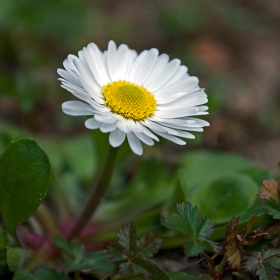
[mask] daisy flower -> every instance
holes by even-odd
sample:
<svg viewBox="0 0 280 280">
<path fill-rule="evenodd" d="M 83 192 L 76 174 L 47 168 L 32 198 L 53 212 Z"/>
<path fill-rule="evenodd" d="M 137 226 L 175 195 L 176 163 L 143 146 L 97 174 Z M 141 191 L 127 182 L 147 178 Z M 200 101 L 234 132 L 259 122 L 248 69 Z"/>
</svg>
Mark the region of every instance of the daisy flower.
<svg viewBox="0 0 280 280">
<path fill-rule="evenodd" d="M 156 48 L 145 50 L 139 54 L 134 50 L 129 49 L 127 45 L 123 44 L 117 47 L 114 41 L 109 41 L 108 50 L 101 52 L 95 43 L 91 43 L 78 52 L 78 56 L 69 55 L 63 64 L 65 69 L 58 69 L 62 86 L 82 101 L 68 101 L 62 104 L 62 111 L 71 116 L 92 115 L 90 119 L 86 120 L 85 125 L 88 129 L 99 129 L 105 133 L 109 133 L 109 141 L 112 147 L 119 147 L 126 137 L 133 152 L 139 155 L 143 154 L 142 142 L 150 146 L 159 140 L 158 135 L 180 145 L 187 144 L 182 138 L 194 139 L 194 135 L 187 131 L 203 132 L 203 127 L 210 123 L 195 117 L 207 114 L 208 106 L 203 106 L 208 100 L 204 90 L 199 87 L 197 77 L 191 76 L 187 73 L 188 68 L 182 65 L 179 59 L 170 60 L 168 54 L 160 54 Z"/>
</svg>

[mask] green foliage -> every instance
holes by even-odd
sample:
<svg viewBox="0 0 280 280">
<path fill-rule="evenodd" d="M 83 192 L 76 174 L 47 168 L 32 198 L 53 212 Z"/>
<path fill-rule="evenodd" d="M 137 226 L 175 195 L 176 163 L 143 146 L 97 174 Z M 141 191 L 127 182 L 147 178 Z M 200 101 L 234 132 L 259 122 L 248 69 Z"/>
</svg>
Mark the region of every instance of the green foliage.
<svg viewBox="0 0 280 280">
<path fill-rule="evenodd" d="M 49 160 L 47 156 L 40 146 L 33 140 L 24 138 L 23 138 L 11 143 L 4 151 L 0 159 L 0 176 L 1 180 L 0 185 L 0 211 L 7 227 L 13 236 L 16 236 L 16 228 L 18 224 L 30 218 L 35 213 L 45 196 L 50 182 L 51 172 Z"/>
<path fill-rule="evenodd" d="M 39 280 L 38 277 L 37 277 L 29 272 L 22 269 L 19 269 L 15 271 L 13 278 L 13 280 Z"/>
<path fill-rule="evenodd" d="M 41 267 L 43 268 L 38 268 L 34 273 L 34 275 L 38 277 L 41 280 L 66 280 L 68 279 L 64 273 L 62 272 L 58 273 L 55 269 L 49 268 L 45 268 Z"/>
<path fill-rule="evenodd" d="M 151 232 L 144 236 L 139 239 L 137 237 L 137 230 L 135 225 L 131 224 L 124 227 L 119 231 L 118 238 L 118 242 L 113 243 L 109 246 L 107 251 L 110 257 L 115 264 L 119 269 L 119 271 L 122 275 L 127 276 L 134 274 L 143 274 L 147 272 L 151 273 L 155 277 L 159 277 L 156 275 L 161 274 L 162 280 L 169 279 L 166 273 L 162 270 L 154 263 L 150 259 L 153 255 L 157 253 L 162 241 Z"/>
<path fill-rule="evenodd" d="M 210 237 L 214 230 L 214 224 L 204 216 L 200 216 L 198 213 L 198 207 L 192 207 L 190 202 L 187 203 L 177 204 L 177 213 L 173 213 L 170 217 L 166 217 L 161 220 L 162 224 L 166 227 L 181 233 L 187 238 L 185 247 L 185 251 L 188 256 L 194 256 L 203 252 L 207 248 L 214 250 L 214 251 L 218 249 L 217 243 L 210 240 Z"/>
<path fill-rule="evenodd" d="M 240 216 L 245 215 L 254 205 L 259 203 L 256 197 L 260 181 L 266 179 L 268 174 L 262 170 L 255 168 L 247 161 L 244 158 L 226 153 L 210 152 L 196 152 L 190 153 L 184 156 L 178 171 L 178 178 L 185 196 L 184 201 L 189 201 L 194 204 L 199 208 L 200 213 L 218 224 L 227 222 L 233 216 Z M 257 211 L 264 212 L 260 206 Z M 235 207 L 231 207 L 234 203 Z"/>
<path fill-rule="evenodd" d="M 271 198 L 270 199 L 266 199 L 264 200 L 264 204 L 263 206 L 265 210 L 266 210 L 269 215 L 273 216 L 274 219 L 280 219 L 280 201 L 276 201 L 275 199 Z"/>
<path fill-rule="evenodd" d="M 6 261 L 7 245 L 7 236 L 3 228 L 0 227 L 0 276 L 3 276 L 9 273 L 10 272 Z"/>
<path fill-rule="evenodd" d="M 280 269 L 280 250 L 274 249 L 270 249 L 266 251 L 257 251 L 250 254 L 250 256 L 246 257 L 246 259 L 245 268 L 251 271 L 254 271 L 258 277 L 262 280 L 272 280 L 277 279 L 278 271 L 276 270 Z"/>
<path fill-rule="evenodd" d="M 62 251 L 64 260 L 67 267 L 69 271 L 79 271 L 83 269 L 88 269 L 95 270 L 107 273 L 112 271 L 115 267 L 108 257 L 105 251 L 101 251 L 92 253 L 88 253 L 84 251 L 84 246 L 75 241 L 74 241 L 69 244 L 66 240 L 59 236 L 55 236 L 52 240 L 53 244 Z"/>
<path fill-rule="evenodd" d="M 27 251 L 21 248 L 12 248 L 8 247 L 7 250 L 7 263 L 10 271 L 15 271 L 19 268 L 23 268 L 22 267 L 29 255 Z"/>
<path fill-rule="evenodd" d="M 189 275 L 181 272 L 171 272 L 173 273 L 169 273 L 170 280 L 211 280 L 212 278 L 207 274 L 196 276 Z"/>
</svg>

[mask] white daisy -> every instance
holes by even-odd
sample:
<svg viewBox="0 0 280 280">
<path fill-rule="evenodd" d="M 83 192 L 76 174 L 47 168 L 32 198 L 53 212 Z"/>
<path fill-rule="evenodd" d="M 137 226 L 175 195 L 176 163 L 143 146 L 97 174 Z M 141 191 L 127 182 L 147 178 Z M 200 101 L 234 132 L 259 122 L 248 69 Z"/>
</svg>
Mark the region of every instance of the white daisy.
<svg viewBox="0 0 280 280">
<path fill-rule="evenodd" d="M 65 69 L 58 69 L 58 73 L 61 77 L 61 86 L 83 101 L 68 101 L 62 104 L 63 113 L 74 116 L 87 115 L 94 116 L 85 122 L 85 126 L 89 129 L 99 129 L 105 133 L 110 133 L 109 140 L 112 147 L 119 147 L 127 137 L 130 147 L 135 154 L 141 155 L 143 151 L 141 141 L 150 146 L 154 144 L 154 140 L 159 141 L 156 134 L 180 145 L 187 144 L 181 138 L 193 139 L 194 135 L 186 131 L 203 131 L 202 127 L 210 125 L 205 121 L 197 118 L 195 116 L 209 114 L 205 111 L 209 108 L 201 105 L 207 103 L 208 99 L 203 89 L 199 88 L 197 77 L 189 76 L 187 67 L 182 65 L 179 59 L 170 60 L 168 54 L 162 54 L 156 49 L 145 50 L 139 54 L 134 50 L 129 49 L 124 43 L 117 48 L 115 42 L 109 41 L 108 50 L 103 52 L 93 43 L 79 51 L 77 56 L 69 55 L 63 64 Z"/>
</svg>

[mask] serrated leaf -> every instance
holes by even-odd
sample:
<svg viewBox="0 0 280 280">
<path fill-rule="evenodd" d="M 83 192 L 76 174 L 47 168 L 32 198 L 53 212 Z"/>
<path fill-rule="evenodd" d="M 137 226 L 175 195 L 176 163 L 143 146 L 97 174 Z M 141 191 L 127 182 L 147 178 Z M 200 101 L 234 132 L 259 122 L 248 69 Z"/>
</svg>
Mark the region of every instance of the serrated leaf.
<svg viewBox="0 0 280 280">
<path fill-rule="evenodd" d="M 263 207 L 267 212 L 269 215 L 273 216 L 274 219 L 280 219 L 280 201 L 275 201 L 277 200 L 271 198 L 269 199 L 264 200 L 264 204 Z"/>
<path fill-rule="evenodd" d="M 14 237 L 16 237 L 16 229 L 17 225 L 30 218 L 35 213 L 45 196 L 50 182 L 51 174 L 51 170 L 49 160 L 47 156 L 40 146 L 33 140 L 24 138 L 23 138 L 22 139 L 12 142 L 4 151 L 0 159 L 0 211 L 6 226 Z"/>
<path fill-rule="evenodd" d="M 237 244 L 237 243 L 233 241 L 225 247 L 226 251 L 225 255 L 226 255 L 228 263 L 230 264 L 233 269 L 235 269 L 239 268 L 240 264 L 241 264 L 241 260 L 242 256 L 243 248 Z"/>
<path fill-rule="evenodd" d="M 212 278 L 207 274 L 196 276 L 189 275 L 181 272 L 172 272 L 168 274 L 170 276 L 170 280 L 211 280 Z"/>
<path fill-rule="evenodd" d="M 146 276 L 145 278 L 144 276 L 140 274 L 136 274 L 127 276 L 122 276 L 118 274 L 119 275 L 115 275 L 110 279 L 113 280 L 146 280 Z"/>
<path fill-rule="evenodd" d="M 204 216 L 199 216 L 197 207 L 193 207 L 189 201 L 187 204 L 184 203 L 176 205 L 177 213 L 172 213 L 170 217 L 166 217 L 161 220 L 162 224 L 166 227 L 170 229 L 174 230 L 183 234 L 187 237 L 186 245 L 185 249 L 188 256 L 193 256 L 203 252 L 207 247 L 209 247 L 214 250 L 217 250 L 217 243 L 211 241 L 210 237 L 214 230 L 214 224 Z"/>
<path fill-rule="evenodd" d="M 238 232 L 239 221 L 239 217 L 235 218 L 234 216 L 228 223 L 226 229 L 224 240 L 226 244 L 230 241 L 234 239 L 235 239 L 235 237 Z"/>
<path fill-rule="evenodd" d="M 144 236 L 139 239 L 137 237 L 137 230 L 134 224 L 129 225 L 124 227 L 119 231 L 118 236 L 118 242 L 115 242 L 109 245 L 107 252 L 112 261 L 119 267 L 119 270 L 122 275 L 129 275 L 133 273 L 143 274 L 146 271 L 155 275 L 158 270 L 157 265 L 152 262 L 149 258 L 153 256 L 157 252 L 161 245 L 161 240 L 151 233 Z"/>
<path fill-rule="evenodd" d="M 250 280 L 254 279 L 253 275 L 251 275 L 253 274 L 247 271 L 239 271 L 231 273 L 238 279 L 241 280 Z"/>
<path fill-rule="evenodd" d="M 7 263 L 10 271 L 14 271 L 18 269 L 19 268 L 21 268 L 29 255 L 27 251 L 23 249 L 19 248 L 9 248 L 8 246 L 7 250 L 6 255 L 7 253 Z"/>
<path fill-rule="evenodd" d="M 245 268 L 250 271 L 254 271 L 255 272 L 258 277 L 259 275 L 260 280 L 272 280 L 277 279 L 276 275 L 278 275 L 278 273 L 277 269 L 280 269 L 280 250 L 274 249 L 270 249 L 266 251 L 259 251 L 251 253 L 251 255 L 246 257 Z"/>
<path fill-rule="evenodd" d="M 19 269 L 15 271 L 14 275 L 12 280 L 40 280 L 39 278 L 29 272 L 22 269 Z"/>
<path fill-rule="evenodd" d="M 51 268 L 38 268 L 34 273 L 34 275 L 38 277 L 41 280 L 66 280 L 68 279 L 64 273 L 62 272 L 58 273 L 55 269 Z"/>
<path fill-rule="evenodd" d="M 89 269 L 93 270 L 107 273 L 111 272 L 114 268 L 114 266 L 107 254 L 106 251 L 101 251 L 92 253 L 88 253 L 84 251 L 84 246 L 75 241 L 74 241 L 69 244 L 66 240 L 59 236 L 52 237 L 52 244 L 61 249 L 64 260 L 67 267 L 70 271 L 79 271 L 83 269 Z"/>
<path fill-rule="evenodd" d="M 262 199 L 269 199 L 271 198 L 278 201 L 280 200 L 280 195 L 279 190 L 280 186 L 280 182 L 277 182 L 273 179 L 268 180 L 270 181 L 264 180 L 263 183 L 263 187 L 262 185 L 259 189 L 259 197 Z"/>
</svg>

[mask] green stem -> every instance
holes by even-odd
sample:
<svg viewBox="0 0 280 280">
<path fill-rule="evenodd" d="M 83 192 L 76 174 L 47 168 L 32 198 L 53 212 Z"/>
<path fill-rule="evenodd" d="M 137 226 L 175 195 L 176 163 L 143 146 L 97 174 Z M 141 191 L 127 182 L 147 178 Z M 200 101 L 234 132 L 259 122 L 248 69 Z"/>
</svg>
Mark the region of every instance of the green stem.
<svg viewBox="0 0 280 280">
<path fill-rule="evenodd" d="M 92 191 L 86 204 L 82 211 L 75 221 L 71 230 L 68 236 L 68 240 L 71 240 L 77 237 L 87 224 L 99 204 L 105 193 L 109 185 L 110 181 L 113 171 L 114 164 L 116 159 L 118 149 L 114 148 L 110 146 L 105 163 L 98 177 L 97 181 L 93 187 Z"/>
<path fill-rule="evenodd" d="M 23 265 L 23 269 L 24 269 L 28 271 L 32 271 L 38 266 L 44 263 L 53 253 L 54 252 L 52 248 L 51 248 L 49 244 L 44 244 L 39 248 L 38 248 L 27 262 Z"/>
<path fill-rule="evenodd" d="M 59 233 L 59 229 L 58 228 L 55 220 L 53 216 L 47 207 L 43 202 L 35 214 L 36 217 L 39 221 L 47 233 L 51 236 L 55 235 Z"/>
</svg>

